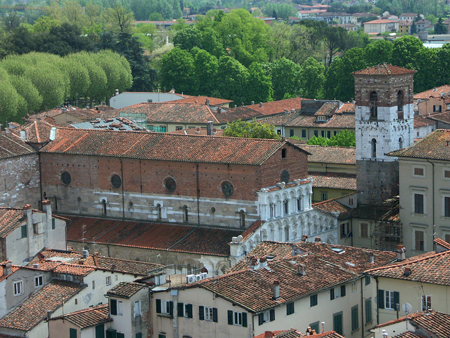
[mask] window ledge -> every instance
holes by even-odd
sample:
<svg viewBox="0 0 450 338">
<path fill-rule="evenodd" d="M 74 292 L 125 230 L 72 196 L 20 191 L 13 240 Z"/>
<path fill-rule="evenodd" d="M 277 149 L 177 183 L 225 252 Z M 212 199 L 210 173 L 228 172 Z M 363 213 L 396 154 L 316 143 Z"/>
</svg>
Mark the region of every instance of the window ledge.
<svg viewBox="0 0 450 338">
<path fill-rule="evenodd" d="M 169 318 L 173 318 L 173 315 L 161 313 L 159 314 L 157 314 L 157 316 L 162 317 Z"/>
</svg>

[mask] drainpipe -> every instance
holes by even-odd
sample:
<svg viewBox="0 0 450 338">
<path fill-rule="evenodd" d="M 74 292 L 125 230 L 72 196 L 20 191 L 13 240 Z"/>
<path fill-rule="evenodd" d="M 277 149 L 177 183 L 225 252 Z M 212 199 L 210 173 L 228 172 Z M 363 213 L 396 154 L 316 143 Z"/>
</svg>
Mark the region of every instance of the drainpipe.
<svg viewBox="0 0 450 338">
<path fill-rule="evenodd" d="M 376 283 L 376 288 L 377 304 L 377 326 L 379 323 L 379 307 L 378 305 L 380 301 L 378 298 L 379 297 L 378 293 L 379 289 L 379 284 L 378 277 L 375 277 Z"/>
<path fill-rule="evenodd" d="M 360 281 L 361 281 L 361 319 L 361 338 L 364 338 L 365 327 L 364 310 L 365 312 L 364 302 L 363 285 L 363 281 L 365 278 L 364 274 L 363 276 Z"/>
<path fill-rule="evenodd" d="M 433 239 L 433 250 L 435 250 L 435 242 L 434 244 L 435 236 L 435 167 L 433 162 L 431 162 L 427 159 L 425 160 L 431 164 L 433 169 L 432 172 L 432 219 L 433 227 L 432 225 Z"/>
</svg>

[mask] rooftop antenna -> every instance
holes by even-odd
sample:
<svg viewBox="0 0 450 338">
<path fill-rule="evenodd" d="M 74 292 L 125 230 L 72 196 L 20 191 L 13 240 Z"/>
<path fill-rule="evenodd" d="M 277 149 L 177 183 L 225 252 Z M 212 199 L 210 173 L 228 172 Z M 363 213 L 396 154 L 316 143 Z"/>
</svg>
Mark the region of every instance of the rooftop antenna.
<svg viewBox="0 0 450 338">
<path fill-rule="evenodd" d="M 406 325 L 406 329 L 408 332 L 408 319 L 407 317 L 410 312 L 411 314 L 413 309 L 411 305 L 412 304 L 407 303 L 403 303 L 401 307 L 403 312 L 405 312 L 406 317 L 405 321 Z"/>
</svg>

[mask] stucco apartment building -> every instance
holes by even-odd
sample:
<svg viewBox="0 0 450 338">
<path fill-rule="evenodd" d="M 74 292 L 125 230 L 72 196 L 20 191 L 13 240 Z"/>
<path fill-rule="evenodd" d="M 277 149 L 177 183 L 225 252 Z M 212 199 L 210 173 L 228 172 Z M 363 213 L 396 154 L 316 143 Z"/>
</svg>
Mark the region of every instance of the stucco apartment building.
<svg viewBox="0 0 450 338">
<path fill-rule="evenodd" d="M 450 131 L 439 129 L 407 148 L 389 153 L 389 155 L 397 157 L 401 174 L 399 182 L 400 194 L 400 216 L 403 226 L 403 243 L 406 249 L 407 257 L 433 250 L 433 239 L 440 238 L 450 242 L 450 230 L 449 226 L 450 214 L 450 149 L 448 145 L 450 141 Z"/>
<path fill-rule="evenodd" d="M 363 331 L 375 324 L 374 301 L 372 294 L 375 283 L 362 277 L 362 268 L 368 266 L 380 266 L 395 259 L 395 253 L 382 252 L 316 243 L 308 243 L 293 245 L 269 242 L 259 244 L 250 254 L 250 261 L 245 259 L 233 268 L 232 272 L 219 277 L 207 279 L 177 288 L 153 290 L 152 307 L 157 310 L 153 312 L 154 333 L 167 338 L 183 335 L 194 337 L 226 337 L 230 336 L 253 337 L 268 331 L 280 330 L 293 325 L 304 328 L 309 326 L 317 332 L 321 332 L 321 321 L 325 322 L 325 331 L 333 330 L 346 337 L 360 337 Z M 255 252 L 263 252 L 261 256 L 255 256 Z"/>
<path fill-rule="evenodd" d="M 394 32 L 398 31 L 399 27 L 399 21 L 397 21 L 386 19 L 377 19 L 379 20 L 375 20 L 369 21 L 364 23 L 364 32 L 368 34 L 380 34 L 386 32 Z"/>
</svg>

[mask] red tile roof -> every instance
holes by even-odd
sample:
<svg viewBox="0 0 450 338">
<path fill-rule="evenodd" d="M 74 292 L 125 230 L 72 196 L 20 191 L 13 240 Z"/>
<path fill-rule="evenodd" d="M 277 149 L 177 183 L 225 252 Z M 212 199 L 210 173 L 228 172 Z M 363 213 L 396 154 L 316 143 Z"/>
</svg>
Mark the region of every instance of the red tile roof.
<svg viewBox="0 0 450 338">
<path fill-rule="evenodd" d="M 436 121 L 434 121 L 431 119 L 425 116 L 415 116 L 414 119 L 414 128 L 424 127 L 425 126 L 432 125 L 436 125 Z"/>
<path fill-rule="evenodd" d="M 348 147 L 332 147 L 315 145 L 311 145 L 303 144 L 299 143 L 298 146 L 312 155 L 308 155 L 308 163 L 322 163 L 337 164 L 356 165 L 356 148 Z"/>
<path fill-rule="evenodd" d="M 196 103 L 205 105 L 206 104 L 206 100 L 209 100 L 209 105 L 212 106 L 218 106 L 233 102 L 232 100 L 229 100 L 218 98 L 203 96 L 188 96 L 190 97 L 185 97 L 181 99 L 172 101 L 168 101 L 165 103 Z"/>
<path fill-rule="evenodd" d="M 330 288 L 350 281 L 359 278 L 366 267 L 374 265 L 378 266 L 392 261 L 396 253 L 349 247 L 310 243 L 298 243 L 297 245 L 303 250 L 308 252 L 286 259 L 268 262 L 267 267 L 256 271 L 248 268 L 230 273 L 217 277 L 210 278 L 179 287 L 180 289 L 198 287 L 206 289 L 252 312 L 256 313 Z M 272 286 L 275 280 L 280 282 L 280 298 L 273 300 Z M 306 275 L 297 274 L 300 263 L 306 267 Z M 369 263 L 369 252 L 374 253 L 375 263 Z M 333 248 L 339 249 L 342 253 L 334 252 Z"/>
<path fill-rule="evenodd" d="M 428 119 L 433 120 L 438 122 L 442 122 L 448 124 L 450 124 L 450 111 L 446 111 L 446 112 L 439 113 L 437 114 L 433 114 L 427 117 Z"/>
<path fill-rule="evenodd" d="M 54 125 L 42 120 L 32 120 L 17 128 L 12 129 L 11 132 L 20 138 L 21 137 L 20 132 L 25 130 L 26 136 L 26 143 L 41 144 L 50 141 L 50 133 L 51 129 Z"/>
<path fill-rule="evenodd" d="M 352 209 L 345 206 L 337 201 L 340 198 L 335 198 L 337 199 L 331 199 L 324 201 L 312 204 L 312 208 L 316 210 L 322 211 L 326 213 L 339 213 L 338 219 L 341 220 L 350 218 L 351 212 L 350 212 Z"/>
<path fill-rule="evenodd" d="M 316 116 L 300 115 L 288 122 L 285 126 L 288 127 L 313 127 L 323 129 L 327 128 L 348 129 L 355 129 L 355 114 L 334 114 L 331 118 L 324 122 L 317 123 L 316 120 L 317 120 Z"/>
<path fill-rule="evenodd" d="M 0 238 L 4 238 L 21 225 L 26 219 L 23 209 L 10 208 L 6 208 L 0 207 Z"/>
<path fill-rule="evenodd" d="M 435 243 L 441 246 L 446 249 L 450 250 L 450 243 L 449 243 L 445 241 L 440 238 L 436 238 L 435 240 L 434 238 L 434 243 Z"/>
<path fill-rule="evenodd" d="M 123 298 L 128 299 L 138 292 L 149 287 L 146 285 L 141 283 L 127 282 L 121 282 L 107 292 L 108 296 Z"/>
<path fill-rule="evenodd" d="M 340 105 L 336 102 L 325 102 L 314 115 L 317 116 L 329 116 L 333 114 L 339 106 Z"/>
<path fill-rule="evenodd" d="M 3 159 L 33 154 L 37 153 L 32 147 L 24 142 L 17 136 L 11 133 L 5 133 L 0 131 L 0 159 Z"/>
<path fill-rule="evenodd" d="M 410 331 L 407 331 L 391 337 L 392 338 L 423 338 L 423 336 L 420 336 Z"/>
<path fill-rule="evenodd" d="M 275 338 L 292 338 L 305 337 L 305 335 L 295 329 L 290 329 L 289 330 L 285 330 L 273 331 L 270 333 L 274 334 L 270 337 Z M 267 330 L 266 332 L 256 336 L 253 338 L 265 338 Z"/>
<path fill-rule="evenodd" d="M 188 135 L 178 135 L 163 133 L 143 133 L 128 131 L 87 130 L 64 128 L 58 128 L 55 139 L 40 150 L 47 153 L 59 153 L 79 155 L 109 156 L 116 157 L 170 161 L 215 163 L 261 165 L 267 160 L 278 150 L 284 146 L 286 142 L 278 140 L 240 138 L 226 137 L 208 137 Z"/>
<path fill-rule="evenodd" d="M 368 24 L 389 24 L 397 22 L 397 21 L 386 19 L 377 19 L 379 20 L 374 20 L 363 23 L 365 24 L 363 25 Z M 373 74 L 376 75 L 384 75 L 382 74 Z"/>
<path fill-rule="evenodd" d="M 186 129 L 170 132 L 168 133 L 172 134 L 185 135 L 190 135 L 207 136 L 207 132 L 206 128 L 189 128 L 191 129 Z M 212 136 L 219 137 L 223 136 L 223 129 L 215 129 L 215 130 Z"/>
<path fill-rule="evenodd" d="M 450 160 L 450 130 L 439 129 L 423 138 L 417 142 L 406 148 L 388 153 L 389 156 L 401 157 L 414 158 L 431 159 L 438 160 Z"/>
<path fill-rule="evenodd" d="M 47 318 L 47 312 L 52 313 L 60 307 L 63 303 L 70 299 L 82 290 L 86 285 L 78 283 L 56 280 L 52 280 L 47 284 L 36 292 L 30 295 L 30 297 L 20 304 L 0 320 L 0 327 L 14 329 L 24 331 L 28 331 Z"/>
<path fill-rule="evenodd" d="M 368 270 L 365 272 L 369 275 L 380 277 L 393 278 L 408 281 L 412 281 L 450 286 L 450 278 L 447 267 L 450 265 L 450 251 L 443 251 L 445 252 L 415 256 L 407 260 L 396 263 L 383 267 Z M 405 268 L 410 268 L 410 274 L 405 275 Z"/>
<path fill-rule="evenodd" d="M 355 192 L 357 188 L 356 183 L 356 175 L 354 174 L 335 173 L 313 172 L 309 172 L 309 177 L 312 178 L 313 184 L 313 188 L 343 189 L 346 190 L 355 190 Z"/>
<path fill-rule="evenodd" d="M 75 217 L 67 227 L 67 240 L 70 241 L 82 242 L 82 227 L 86 224 L 84 237 L 95 240 L 95 243 L 102 244 L 113 244 L 117 245 L 152 249 L 223 256 L 229 256 L 229 246 L 228 244 L 232 237 L 241 235 L 242 230 L 223 229 L 206 227 L 186 226 L 167 224 L 125 221 L 94 218 Z"/>
<path fill-rule="evenodd" d="M 450 337 L 450 315 L 440 312 L 430 310 L 432 311 L 423 311 L 415 313 L 410 314 L 402 317 L 398 319 L 392 320 L 382 324 L 376 326 L 376 328 L 380 328 L 385 327 L 390 325 L 408 320 L 413 323 L 417 330 L 424 331 L 428 333 L 427 337 L 430 335 L 437 338 L 446 338 Z"/>
<path fill-rule="evenodd" d="M 93 109 L 78 108 L 74 107 L 70 108 L 67 108 L 67 111 L 63 112 L 61 108 L 54 109 L 30 116 L 31 121 L 32 120 L 44 119 L 47 117 L 55 117 L 65 113 L 72 116 L 76 117 L 82 120 L 87 121 L 100 117 L 102 114 L 101 108 L 106 106 L 100 106 L 99 110 Z M 106 107 L 106 110 L 110 110 L 110 108 Z"/>
<path fill-rule="evenodd" d="M 0 282 L 12 275 L 14 272 L 20 269 L 20 266 L 12 265 L 11 268 L 11 273 L 7 275 L 4 275 L 4 269 L 0 264 Z M 2 262 L 3 265 L 6 262 Z"/>
<path fill-rule="evenodd" d="M 399 75 L 410 74 L 414 74 L 418 71 L 405 68 L 384 63 L 378 65 L 361 70 L 351 73 L 354 75 Z M 384 21 L 382 23 L 388 22 L 393 23 L 393 21 L 389 20 L 375 20 L 370 22 L 366 22 L 365 24 L 372 23 L 380 23 L 376 21 Z"/>
<path fill-rule="evenodd" d="M 66 320 L 82 329 L 94 326 L 113 321 L 108 315 L 109 309 L 108 304 L 103 304 L 96 306 L 92 307 L 60 316 L 51 318 L 50 320 Z"/>
<path fill-rule="evenodd" d="M 421 99 L 427 99 L 431 97 L 437 98 L 441 97 L 443 93 L 446 94 L 450 93 L 450 85 L 442 85 L 444 86 L 436 87 L 434 88 L 429 90 L 414 94 L 413 98 L 414 100 Z"/>
<path fill-rule="evenodd" d="M 337 113 L 355 113 L 355 103 L 354 103 L 346 102 L 348 103 L 344 103 L 342 107 L 337 110 Z"/>
</svg>

